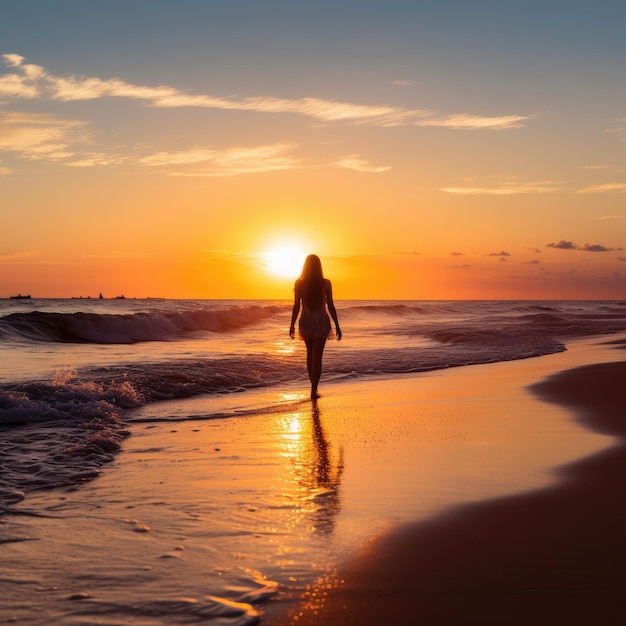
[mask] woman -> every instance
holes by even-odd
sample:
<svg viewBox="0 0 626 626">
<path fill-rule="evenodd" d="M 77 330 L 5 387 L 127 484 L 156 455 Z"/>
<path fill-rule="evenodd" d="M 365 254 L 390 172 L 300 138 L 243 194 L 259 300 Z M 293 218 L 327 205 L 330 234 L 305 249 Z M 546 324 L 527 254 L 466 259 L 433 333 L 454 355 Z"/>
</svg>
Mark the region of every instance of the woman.
<svg viewBox="0 0 626 626">
<path fill-rule="evenodd" d="M 333 336 L 330 321 L 326 309 L 334 321 L 337 340 L 341 340 L 342 334 L 339 324 L 332 294 L 332 286 L 330 280 L 324 278 L 320 258 L 315 255 L 309 255 L 304 263 L 301 275 L 295 282 L 294 293 L 294 303 L 289 334 L 293 339 L 295 334 L 295 323 L 302 307 L 302 312 L 299 322 L 299 334 L 305 343 L 307 351 L 307 368 L 311 385 L 311 398 L 315 399 L 319 397 L 317 389 L 321 375 L 323 350 L 327 339 Z"/>
</svg>

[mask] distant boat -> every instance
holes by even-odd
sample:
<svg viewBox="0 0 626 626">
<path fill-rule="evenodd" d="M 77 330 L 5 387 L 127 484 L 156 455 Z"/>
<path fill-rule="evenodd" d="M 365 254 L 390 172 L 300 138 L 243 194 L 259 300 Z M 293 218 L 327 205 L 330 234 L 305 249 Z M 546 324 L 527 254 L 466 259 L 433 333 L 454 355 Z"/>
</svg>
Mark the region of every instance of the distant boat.
<svg viewBox="0 0 626 626">
<path fill-rule="evenodd" d="M 10 295 L 10 299 L 31 299 L 31 295 L 30 294 L 26 295 L 18 294 L 19 295 L 11 296 Z"/>
</svg>

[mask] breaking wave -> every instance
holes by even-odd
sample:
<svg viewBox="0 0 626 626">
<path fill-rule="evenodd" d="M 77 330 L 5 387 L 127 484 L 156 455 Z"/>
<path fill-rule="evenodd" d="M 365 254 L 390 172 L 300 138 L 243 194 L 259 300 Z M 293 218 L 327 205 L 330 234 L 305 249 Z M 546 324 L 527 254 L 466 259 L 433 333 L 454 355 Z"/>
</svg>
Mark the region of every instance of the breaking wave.
<svg viewBox="0 0 626 626">
<path fill-rule="evenodd" d="M 252 305 L 210 309 L 199 309 L 188 311 L 159 311 L 119 314 L 84 312 L 63 313 L 35 311 L 23 313 L 13 313 L 0 318 L 0 338 L 7 340 L 24 340 L 36 342 L 85 343 L 104 344 L 129 344 L 150 341 L 168 341 L 203 332 L 222 333 L 245 328 L 277 314 L 283 308 L 277 305 Z"/>
</svg>

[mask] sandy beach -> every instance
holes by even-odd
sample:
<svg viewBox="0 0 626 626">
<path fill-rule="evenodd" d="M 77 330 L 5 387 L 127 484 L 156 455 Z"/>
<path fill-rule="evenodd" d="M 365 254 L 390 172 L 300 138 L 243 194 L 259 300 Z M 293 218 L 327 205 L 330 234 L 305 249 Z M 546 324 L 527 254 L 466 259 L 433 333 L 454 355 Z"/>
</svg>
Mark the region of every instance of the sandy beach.
<svg viewBox="0 0 626 626">
<path fill-rule="evenodd" d="M 531 387 L 532 392 L 545 401 L 566 406 L 585 428 L 616 438 L 612 447 L 559 468 L 557 483 L 536 491 L 455 507 L 423 523 L 409 525 L 374 540 L 341 571 L 342 584 L 326 595 L 323 584 L 312 591 L 300 614 L 294 614 L 288 623 L 338 625 L 400 624 L 421 623 L 432 625 L 473 624 L 618 624 L 626 604 L 624 597 L 626 546 L 626 505 L 623 495 L 626 484 L 626 422 L 624 418 L 626 361 L 582 366 L 556 373 Z"/>
<path fill-rule="evenodd" d="M 460 368 L 402 377 L 324 383 L 322 399 L 313 404 L 296 388 L 148 405 L 134 412 L 123 449 L 97 479 L 74 488 L 34 493 L 3 516 L 1 623 L 40 624 L 162 624 L 166 623 L 265 624 L 432 624 L 603 623 L 622 603 L 626 510 L 621 498 L 626 462 L 621 416 L 625 398 L 623 351 L 590 339 L 574 343 L 567 352 L 533 359 Z M 227 419 L 202 419 L 219 405 Z M 194 415 L 199 419 L 178 421 L 177 414 Z"/>
</svg>

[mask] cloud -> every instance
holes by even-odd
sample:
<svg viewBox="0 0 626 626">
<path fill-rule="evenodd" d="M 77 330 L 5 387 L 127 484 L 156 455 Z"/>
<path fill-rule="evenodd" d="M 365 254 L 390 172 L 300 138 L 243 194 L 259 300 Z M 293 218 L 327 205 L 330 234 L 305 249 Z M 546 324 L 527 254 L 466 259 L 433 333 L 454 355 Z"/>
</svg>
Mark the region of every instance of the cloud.
<svg viewBox="0 0 626 626">
<path fill-rule="evenodd" d="M 26 78 L 13 74 L 2 76 L 0 76 L 0 97 L 21 98 L 27 99 L 36 97 L 38 94 L 36 87 L 27 85 Z"/>
<path fill-rule="evenodd" d="M 359 155 L 352 155 L 344 157 L 333 164 L 336 166 L 361 172 L 378 173 L 388 171 L 393 168 L 389 166 L 376 166 L 370 165 L 368 161 L 360 158 Z"/>
<path fill-rule="evenodd" d="M 570 241 L 560 240 L 561 241 L 546 244 L 546 247 L 554 248 L 559 249 L 577 249 L 577 245 Z"/>
<path fill-rule="evenodd" d="M 266 113 L 295 113 L 326 122 L 348 122 L 386 127 L 395 126 L 438 126 L 465 130 L 518 128 L 536 116 L 510 115 L 494 117 L 462 113 L 434 119 L 432 110 L 408 109 L 386 105 L 364 105 L 309 97 L 294 99 L 277 98 L 269 96 L 257 96 L 238 99 L 218 97 L 205 94 L 193 95 L 168 86 L 150 87 L 128 83 L 118 78 L 102 79 L 97 77 L 73 76 L 56 76 L 47 72 L 43 67 L 25 63 L 24 57 L 16 54 L 3 54 L 5 64 L 17 71 L 0 77 L 0 95 L 17 98 L 48 98 L 65 102 L 110 97 L 117 97 L 143 101 L 150 106 L 163 108 L 186 107 L 198 107 Z"/>
<path fill-rule="evenodd" d="M 81 121 L 61 119 L 51 115 L 43 114 L 11 112 L 0 112 L 0 151 L 15 151 L 30 159 L 39 159 L 60 160 L 65 159 L 74 153 L 68 148 L 73 142 L 88 142 L 89 136 L 85 130 L 86 123 Z"/>
<path fill-rule="evenodd" d="M 599 193 L 611 192 L 626 193 L 626 183 L 603 183 L 605 184 L 594 185 L 579 189 L 576 193 L 584 194 Z"/>
<path fill-rule="evenodd" d="M 626 118 L 619 118 L 614 121 L 620 124 L 620 126 L 615 127 L 607 129 L 606 132 L 608 133 L 617 135 L 618 139 L 623 140 L 622 137 L 626 138 L 626 126 L 622 125 L 626 120 Z"/>
<path fill-rule="evenodd" d="M 553 193 L 562 189 L 563 181 L 538 181 L 525 183 L 515 182 L 510 182 L 493 187 L 478 186 L 474 187 L 449 187 L 441 188 L 439 190 L 447 193 L 471 195 L 510 195 L 540 193 Z"/>
<path fill-rule="evenodd" d="M 10 174 L 14 172 L 15 171 L 7 167 L 0 166 L 0 176 Z"/>
<path fill-rule="evenodd" d="M 166 168 L 164 173 L 174 176 L 231 176 L 239 174 L 289 169 L 296 167 L 299 161 L 287 154 L 297 146 L 289 143 L 251 147 L 239 147 L 222 150 L 199 148 L 184 151 L 172 152 L 160 152 L 141 158 L 138 162 L 145 166 Z"/>
<path fill-rule="evenodd" d="M 167 168 L 162 173 L 177 176 L 231 176 L 239 174 L 295 168 L 299 161 L 288 154 L 297 145 L 289 143 L 249 147 L 238 147 L 222 150 L 199 148 L 176 152 L 159 152 L 139 158 L 126 155 L 88 151 L 79 153 L 75 147 L 77 143 L 89 143 L 92 139 L 86 128 L 88 123 L 82 121 L 61 119 L 51 115 L 0 111 L 0 151 L 13 151 L 30 160 L 43 160 L 60 163 L 68 167 L 81 168 L 122 164 Z M 0 175 L 12 173 L 11 169 L 0 166 Z"/>
<path fill-rule="evenodd" d="M 391 84 L 398 86 L 411 86 L 416 84 L 415 81 L 409 80 L 396 80 Z"/>
<path fill-rule="evenodd" d="M 449 254 L 452 256 L 463 256 L 464 254 L 465 253 L 454 251 Z"/>
<path fill-rule="evenodd" d="M 623 250 L 621 247 L 617 248 L 607 247 L 600 244 L 586 244 L 580 245 L 570 241 L 560 240 L 561 241 L 546 244 L 547 247 L 563 250 L 573 250 L 591 252 L 606 252 Z"/>
<path fill-rule="evenodd" d="M 28 98 L 37 97 L 63 101 L 87 100 L 108 97 L 117 97 L 144 101 L 151 106 L 163 108 L 186 107 L 198 107 L 271 113 L 297 113 L 325 121 L 338 121 L 349 120 L 360 122 L 367 120 L 384 125 L 395 125 L 428 114 L 428 111 L 403 109 L 385 105 L 364 105 L 324 100 L 316 98 L 284 99 L 267 96 L 245 98 L 238 100 L 207 95 L 192 95 L 169 86 L 152 87 L 130 84 L 118 78 L 102 79 L 97 77 L 55 76 L 47 72 L 42 67 L 24 64 L 24 58 L 15 54 L 3 54 L 5 63 L 23 73 L 0 76 L 0 94 Z"/>
<path fill-rule="evenodd" d="M 534 265 L 540 264 L 540 261 L 536 259 L 533 259 L 533 260 L 525 262 L 525 264 L 529 264 Z"/>
<path fill-rule="evenodd" d="M 99 166 L 117 165 L 124 163 L 132 163 L 132 158 L 122 155 L 108 155 L 103 153 L 89 152 L 85 152 L 73 160 L 64 161 L 63 165 L 70 167 L 83 168 Z"/>
<path fill-rule="evenodd" d="M 605 252 L 619 250 L 623 248 L 616 248 L 608 247 L 598 244 L 583 244 L 579 249 L 584 251 L 597 252 Z"/>
<path fill-rule="evenodd" d="M 498 116 L 494 117 L 469 114 L 457 114 L 441 118 L 424 120 L 414 123 L 418 126 L 438 126 L 452 129 L 467 130 L 480 130 L 484 129 L 499 130 L 524 127 L 523 123 L 538 116 L 530 115 L 525 116 L 517 115 L 512 115 Z"/>
<path fill-rule="evenodd" d="M 16 67 L 21 66 L 25 58 L 16 54 L 3 54 L 3 59 L 5 60 L 5 64 L 10 67 Z"/>
<path fill-rule="evenodd" d="M 504 195 L 510 195 L 518 193 L 524 193 L 512 188 L 483 188 L 471 187 L 473 188 L 465 187 L 448 187 L 444 188 L 440 188 L 440 191 L 456 194 L 464 194 L 468 195 L 477 194 Z"/>
<path fill-rule="evenodd" d="M 626 262 L 626 257 L 618 256 L 617 259 L 618 261 L 622 262 Z"/>
<path fill-rule="evenodd" d="M 19 262 L 24 260 L 33 258 L 41 254 L 37 251 L 0 251 L 0 263 L 8 263 Z"/>
<path fill-rule="evenodd" d="M 622 215 L 615 215 L 613 216 L 603 216 L 595 218 L 595 221 L 610 220 L 615 220 L 624 219 L 626 216 Z"/>
<path fill-rule="evenodd" d="M 496 257 L 508 257 L 512 256 L 511 254 L 505 251 L 501 251 L 499 252 L 494 252 L 487 255 L 487 256 Z"/>
<path fill-rule="evenodd" d="M 21 69 L 22 74 L 7 74 L 0 77 L 0 97 L 25 98 L 27 99 L 36 97 L 39 93 L 36 85 L 32 84 L 32 81 L 36 81 L 39 76 L 41 68 L 34 66 L 23 64 L 24 58 L 19 55 L 13 54 L 4 54 L 3 58 L 7 66 Z"/>
</svg>

